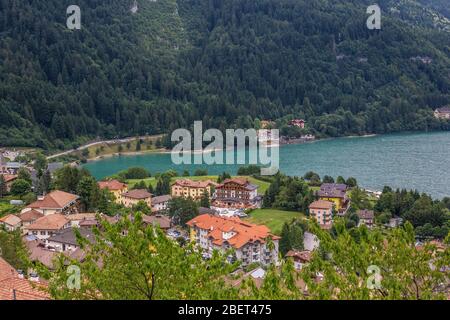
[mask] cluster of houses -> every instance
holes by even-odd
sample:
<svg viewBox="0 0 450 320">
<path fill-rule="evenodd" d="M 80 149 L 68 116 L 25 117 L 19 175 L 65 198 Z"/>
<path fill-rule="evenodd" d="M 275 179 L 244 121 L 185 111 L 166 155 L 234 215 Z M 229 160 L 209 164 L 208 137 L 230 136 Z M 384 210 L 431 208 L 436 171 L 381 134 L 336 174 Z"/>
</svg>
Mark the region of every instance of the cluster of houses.
<svg viewBox="0 0 450 320">
<path fill-rule="evenodd" d="M 310 217 L 316 221 L 324 229 L 330 229 L 332 225 L 334 213 L 338 216 L 344 216 L 350 207 L 350 200 L 347 194 L 347 184 L 324 183 L 316 193 L 318 200 L 309 205 L 309 211 Z"/>
<path fill-rule="evenodd" d="M 12 161 L 6 160 L 14 157 L 18 157 L 21 153 L 10 151 L 5 151 L 0 154 L 0 175 L 3 176 L 4 180 L 6 184 L 6 191 L 10 193 L 11 187 L 14 182 L 18 177 L 19 169 L 24 168 L 29 171 L 31 178 L 32 183 L 32 187 L 34 190 L 38 187 L 39 180 L 37 171 L 31 166 L 17 161 Z M 57 170 L 63 167 L 63 162 L 52 162 L 47 164 L 46 172 L 47 170 L 52 177 Z"/>
<path fill-rule="evenodd" d="M 309 211 L 310 218 L 314 219 L 319 224 L 322 229 L 331 229 L 333 222 L 333 217 L 335 216 L 342 217 L 346 215 L 350 207 L 351 203 L 350 199 L 347 194 L 348 188 L 346 184 L 324 183 L 316 193 L 318 200 L 310 204 Z M 364 225 L 371 229 L 375 223 L 375 215 L 373 210 L 363 209 L 355 211 L 359 219 L 358 226 Z M 389 219 L 389 222 L 385 224 L 386 227 L 391 228 L 395 228 L 399 226 L 403 223 L 403 219 L 399 217 L 394 217 Z"/>
<path fill-rule="evenodd" d="M 9 214 L 0 219 L 0 225 L 8 231 L 21 230 L 25 243 L 29 250 L 31 261 L 35 260 L 39 261 L 48 267 L 52 269 L 52 261 L 56 254 L 63 253 L 72 258 L 81 259 L 84 257 L 84 252 L 79 248 L 74 230 L 77 228 L 83 237 L 89 240 L 94 238 L 92 231 L 92 226 L 98 226 L 98 222 L 95 213 L 80 213 L 80 201 L 79 196 L 59 190 L 55 190 L 44 196 L 40 196 L 36 201 L 23 208 L 19 215 Z M 153 215 L 143 217 L 143 224 L 159 225 L 164 230 L 169 230 L 172 226 L 171 220 L 166 216 L 156 213 Z M 103 216 L 111 223 L 116 223 L 120 217 L 111 217 Z M 115 183 L 111 185 L 113 189 L 119 185 Z M 123 198 L 119 197 L 122 201 L 126 201 L 127 197 Z M 124 193 L 134 192 L 133 190 Z"/>
<path fill-rule="evenodd" d="M 151 209 L 152 215 L 143 215 L 143 224 L 148 225 L 157 225 L 169 234 L 172 227 L 172 221 L 165 213 L 172 198 L 180 197 L 191 198 L 198 201 L 206 195 L 210 198 L 212 208 L 201 208 L 199 215 L 186 223 L 189 228 L 189 239 L 201 248 L 205 259 L 209 258 L 214 250 L 225 252 L 233 248 L 233 254 L 228 257 L 230 261 L 239 260 L 244 267 L 257 262 L 261 267 L 241 276 L 252 277 L 257 282 L 261 282 L 265 274 L 263 267 L 272 264 L 279 265 L 279 237 L 271 233 L 267 226 L 253 224 L 242 220 L 237 216 L 225 216 L 218 214 L 221 209 L 243 210 L 261 207 L 261 198 L 258 194 L 258 187 L 245 178 L 229 178 L 220 183 L 216 183 L 210 180 L 198 181 L 187 179 L 176 180 L 171 186 L 171 193 L 167 195 L 155 196 L 143 189 L 135 189 L 129 190 L 127 184 L 114 180 L 97 182 L 100 188 L 109 190 L 114 196 L 116 202 L 130 208 L 143 201 Z M 18 215 L 9 214 L 0 219 L 0 223 L 7 231 L 22 230 L 24 240 L 29 250 L 31 260 L 40 262 L 51 269 L 56 255 L 62 253 L 72 259 L 83 261 L 85 254 L 78 244 L 75 229 L 79 231 L 82 237 L 93 243 L 96 240 L 91 227 L 98 226 L 97 214 L 80 212 L 80 198 L 76 195 L 57 190 L 39 198 L 24 208 Z M 331 229 L 334 215 L 341 216 L 346 214 L 350 206 L 350 200 L 347 195 L 347 188 L 346 184 L 324 183 L 316 193 L 318 200 L 309 205 L 309 215 L 324 229 Z M 311 259 L 312 253 L 319 245 L 317 237 L 305 231 L 304 238 L 304 251 L 290 250 L 285 257 L 293 260 L 295 269 L 300 271 Z M 370 210 L 358 210 L 359 223 L 371 227 L 374 223 L 374 212 Z M 120 221 L 120 216 L 110 217 L 104 216 L 111 224 Z M 15 297 L 10 291 L 8 294 L 11 299 Z"/>
</svg>

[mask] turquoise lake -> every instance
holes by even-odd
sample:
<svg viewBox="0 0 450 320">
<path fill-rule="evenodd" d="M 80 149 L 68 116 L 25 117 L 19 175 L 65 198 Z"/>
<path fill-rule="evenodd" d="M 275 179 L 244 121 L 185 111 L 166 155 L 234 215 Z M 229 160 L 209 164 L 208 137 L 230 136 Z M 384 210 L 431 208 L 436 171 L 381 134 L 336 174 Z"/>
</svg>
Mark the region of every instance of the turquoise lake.
<svg viewBox="0 0 450 320">
<path fill-rule="evenodd" d="M 356 178 L 360 186 L 373 190 L 380 190 L 386 185 L 396 188 L 416 189 L 421 192 L 426 192 L 437 198 L 442 198 L 450 195 L 450 132 L 437 132 L 435 133 L 415 133 L 383 135 L 366 137 L 353 137 L 323 140 L 310 143 L 293 145 L 285 145 L 280 147 L 280 169 L 284 174 L 301 176 L 311 170 L 321 175 L 329 175 L 335 177 L 341 175 L 346 178 L 352 176 Z M 206 168 L 209 174 L 218 174 L 225 171 L 235 175 L 240 165 L 176 165 L 172 163 L 171 154 L 149 153 L 140 155 L 121 155 L 90 162 L 84 165 L 96 178 L 100 179 L 132 166 L 142 166 L 154 173 L 174 169 L 180 174 L 186 169 L 192 173 L 199 168 Z"/>
</svg>

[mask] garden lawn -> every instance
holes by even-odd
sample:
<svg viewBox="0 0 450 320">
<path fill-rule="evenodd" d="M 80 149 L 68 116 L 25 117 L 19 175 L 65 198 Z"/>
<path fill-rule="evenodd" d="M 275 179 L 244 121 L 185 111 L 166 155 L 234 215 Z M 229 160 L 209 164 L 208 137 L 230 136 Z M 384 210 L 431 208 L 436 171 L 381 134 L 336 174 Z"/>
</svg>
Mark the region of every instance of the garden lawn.
<svg viewBox="0 0 450 320">
<path fill-rule="evenodd" d="M 243 219 L 251 223 L 257 224 L 261 224 L 265 225 L 270 229 L 273 234 L 280 235 L 281 233 L 282 227 L 285 222 L 290 222 L 296 218 L 305 218 L 304 214 L 300 212 L 287 211 L 272 209 L 256 209 L 250 213 L 248 218 Z"/>
</svg>

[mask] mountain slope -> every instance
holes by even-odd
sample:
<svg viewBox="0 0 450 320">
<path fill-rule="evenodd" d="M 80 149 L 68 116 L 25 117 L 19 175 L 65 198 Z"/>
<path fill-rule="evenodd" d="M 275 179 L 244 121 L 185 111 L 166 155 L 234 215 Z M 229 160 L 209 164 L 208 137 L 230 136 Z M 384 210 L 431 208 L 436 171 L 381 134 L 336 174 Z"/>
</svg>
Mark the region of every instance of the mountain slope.
<svg viewBox="0 0 450 320">
<path fill-rule="evenodd" d="M 70 2 L 65 0 L 0 0 L 0 115 L 0 145 L 38 146 L 45 148 L 63 148 L 80 142 L 83 137 L 129 135 L 166 132 L 179 126 L 190 126 L 195 119 L 202 119 L 205 126 L 224 128 L 231 125 L 246 127 L 253 125 L 253 118 L 276 119 L 289 114 L 306 117 L 316 134 L 334 136 L 346 134 L 379 133 L 403 130 L 448 129 L 448 125 L 433 119 L 430 109 L 450 102 L 450 33 L 435 27 L 426 19 L 418 19 L 418 8 L 446 17 L 445 6 L 431 6 L 431 0 L 406 1 L 394 11 L 392 1 L 379 1 L 383 11 L 382 30 L 368 30 L 365 26 L 369 1 L 305 0 L 174 0 L 138 1 L 138 10 L 134 15 L 130 10 L 133 1 L 107 0 L 79 0 L 78 4 L 82 11 L 82 30 L 70 31 L 65 26 L 65 11 Z M 432 63 L 426 64 L 414 57 L 431 57 Z"/>
</svg>

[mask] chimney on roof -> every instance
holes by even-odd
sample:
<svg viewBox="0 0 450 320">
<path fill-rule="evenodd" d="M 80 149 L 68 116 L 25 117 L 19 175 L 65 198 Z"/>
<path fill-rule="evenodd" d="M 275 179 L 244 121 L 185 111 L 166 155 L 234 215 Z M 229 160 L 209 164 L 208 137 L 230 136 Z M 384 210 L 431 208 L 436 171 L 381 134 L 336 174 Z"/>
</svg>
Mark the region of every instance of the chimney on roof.
<svg viewBox="0 0 450 320">
<path fill-rule="evenodd" d="M 18 275 L 18 276 L 20 279 L 24 279 L 24 271 L 20 269 L 18 271 L 17 269 Z"/>
<path fill-rule="evenodd" d="M 43 201 L 44 200 L 44 196 L 43 195 L 39 195 L 37 198 L 38 201 Z"/>
<path fill-rule="evenodd" d="M 33 272 L 31 274 L 30 272 L 29 280 L 33 282 L 39 282 L 39 277 L 37 273 Z"/>
</svg>

